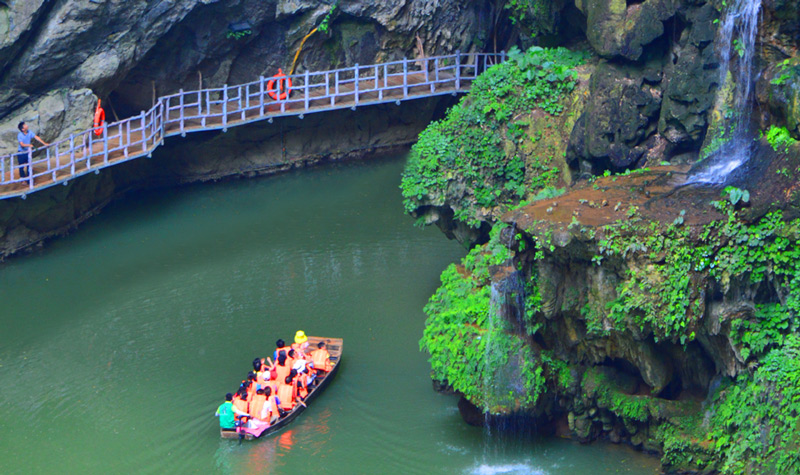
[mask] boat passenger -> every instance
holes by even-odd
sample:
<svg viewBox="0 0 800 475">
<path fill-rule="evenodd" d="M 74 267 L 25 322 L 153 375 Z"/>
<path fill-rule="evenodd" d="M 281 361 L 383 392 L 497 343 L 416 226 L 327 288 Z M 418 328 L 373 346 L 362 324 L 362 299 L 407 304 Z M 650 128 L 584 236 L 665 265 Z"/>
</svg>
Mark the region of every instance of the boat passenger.
<svg viewBox="0 0 800 475">
<path fill-rule="evenodd" d="M 270 387 L 264 388 L 264 393 L 266 400 L 264 408 L 262 410 L 263 419 L 273 425 L 279 418 L 281 416 L 279 407 L 280 401 L 276 394 L 278 390 L 274 391 Z"/>
<path fill-rule="evenodd" d="M 298 357 L 305 359 L 306 353 L 306 349 L 308 346 L 308 338 L 302 330 L 298 330 L 295 335 L 295 342 L 290 346 L 298 353 Z"/>
<path fill-rule="evenodd" d="M 220 405 L 215 413 L 215 417 L 219 417 L 220 427 L 222 429 L 226 429 L 231 430 L 235 428 L 235 418 L 238 414 L 240 416 L 247 415 L 247 413 L 241 411 L 234 406 L 232 402 L 234 394 L 228 393 L 225 396 L 225 401 Z"/>
<path fill-rule="evenodd" d="M 281 403 L 279 407 L 287 411 L 291 411 L 295 406 L 297 399 L 297 390 L 295 378 L 296 373 L 293 369 L 287 377 L 279 383 L 277 396 Z"/>
<path fill-rule="evenodd" d="M 247 388 L 247 398 L 248 402 L 251 402 L 257 390 L 256 377 L 255 373 L 249 372 L 247 378 L 246 382 Z"/>
<path fill-rule="evenodd" d="M 244 422 L 249 416 L 249 405 L 247 399 L 247 390 L 242 387 L 232 398 L 232 403 L 234 410 L 235 414 L 234 418 L 236 422 Z"/>
<path fill-rule="evenodd" d="M 262 371 L 263 359 L 261 358 L 255 358 L 252 363 L 253 367 L 253 371 L 256 373 Z"/>
<path fill-rule="evenodd" d="M 279 354 L 278 359 L 275 366 L 276 374 L 276 380 L 279 382 L 285 379 L 288 375 L 291 370 L 291 365 L 287 363 L 289 361 L 287 357 L 282 350 Z"/>
<path fill-rule="evenodd" d="M 299 372 L 296 380 L 297 394 L 300 399 L 304 400 L 308 394 L 309 377 L 307 371 L 302 371 L 304 372 Z"/>
<path fill-rule="evenodd" d="M 275 350 L 273 355 L 273 359 L 277 361 L 280 351 L 284 351 L 287 349 L 284 340 L 280 339 L 279 338 L 276 342 L 276 350 Z"/>
<path fill-rule="evenodd" d="M 313 366 L 318 376 L 321 376 L 331 371 L 332 367 L 330 360 L 330 355 L 327 350 L 324 342 L 320 341 L 317 346 L 319 348 L 312 353 L 312 358 Z"/>
<path fill-rule="evenodd" d="M 251 402 L 249 408 L 249 415 L 254 419 L 259 421 L 263 421 L 262 416 L 262 412 L 264 408 L 266 401 L 266 397 L 263 389 L 258 389 Z"/>
<path fill-rule="evenodd" d="M 267 383 L 271 378 L 271 374 L 270 369 L 266 365 L 262 365 L 261 370 L 256 373 L 256 384 L 258 389 L 266 387 Z"/>
</svg>

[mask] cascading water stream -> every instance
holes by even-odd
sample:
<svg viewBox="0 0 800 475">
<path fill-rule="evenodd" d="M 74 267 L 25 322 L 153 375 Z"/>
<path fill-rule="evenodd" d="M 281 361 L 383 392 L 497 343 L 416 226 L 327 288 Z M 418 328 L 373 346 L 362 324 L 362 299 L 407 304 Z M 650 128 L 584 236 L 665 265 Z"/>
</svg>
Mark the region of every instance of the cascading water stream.
<svg viewBox="0 0 800 475">
<path fill-rule="evenodd" d="M 498 332 L 508 332 L 524 326 L 525 288 L 521 273 L 509 267 L 510 272 L 503 272 L 502 277 L 492 282 L 490 290 L 490 307 L 487 328 L 483 336 L 485 361 L 490 362 L 496 359 L 498 354 L 508 354 L 509 348 L 505 347 L 507 340 L 496 341 L 493 337 Z M 499 367 L 492 371 L 486 371 L 483 383 L 485 389 L 496 396 L 502 394 L 511 393 L 519 393 L 524 390 L 504 368 Z M 509 417 L 495 418 L 489 414 L 489 407 L 484 407 L 484 425 L 488 443 L 492 436 L 492 428 L 500 424 L 501 432 L 511 421 Z M 504 244 L 508 248 L 512 247 L 516 227 L 515 223 L 506 230 Z M 490 447 L 486 444 L 485 451 Z M 510 424 L 516 426 L 519 424 Z"/>
<path fill-rule="evenodd" d="M 749 126 L 752 109 L 751 95 L 753 87 L 753 62 L 762 0 L 733 0 L 727 9 L 721 23 L 717 41 L 720 57 L 720 95 L 733 80 L 735 87 L 730 106 L 731 117 L 724 118 L 721 126 L 725 131 L 725 136 L 730 137 L 725 144 L 702 164 L 698 171 L 691 175 L 686 183 L 704 183 L 715 184 L 724 183 L 730 173 L 745 163 L 749 158 L 752 141 L 749 131 Z"/>
</svg>

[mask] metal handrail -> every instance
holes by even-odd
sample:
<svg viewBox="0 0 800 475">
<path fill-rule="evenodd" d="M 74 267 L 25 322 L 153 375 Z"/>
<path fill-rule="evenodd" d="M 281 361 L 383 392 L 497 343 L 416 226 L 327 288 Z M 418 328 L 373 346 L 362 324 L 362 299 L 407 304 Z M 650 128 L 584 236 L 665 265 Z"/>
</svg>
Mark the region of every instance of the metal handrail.
<svg viewBox="0 0 800 475">
<path fill-rule="evenodd" d="M 217 130 L 274 117 L 295 115 L 302 118 L 309 113 L 384 103 L 466 92 L 471 81 L 491 66 L 506 59 L 505 53 L 457 53 L 427 58 L 399 60 L 363 66 L 357 64 L 351 67 L 288 75 L 292 83 L 292 93 L 283 99 L 272 100 L 265 77 L 245 84 L 187 91 L 161 96 L 151 109 L 138 115 L 76 133 L 42 148 L 0 156 L 0 200 L 16 196 L 24 198 L 27 194 L 61 183 L 66 184 L 70 179 L 145 155 L 150 156 L 166 137 L 204 130 Z M 15 157 L 21 153 L 28 154 L 29 177 L 14 177 L 20 166 L 14 164 Z M 26 184 L 9 192 L 2 188 L 16 184 Z M 48 176 L 47 182 L 37 184 L 36 179 Z"/>
</svg>

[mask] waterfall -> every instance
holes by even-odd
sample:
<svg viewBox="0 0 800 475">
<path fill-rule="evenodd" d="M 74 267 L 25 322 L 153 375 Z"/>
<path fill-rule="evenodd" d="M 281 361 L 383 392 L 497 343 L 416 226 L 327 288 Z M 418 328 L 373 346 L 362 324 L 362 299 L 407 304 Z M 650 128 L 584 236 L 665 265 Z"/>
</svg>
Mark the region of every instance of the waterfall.
<svg viewBox="0 0 800 475">
<path fill-rule="evenodd" d="M 753 63 L 758 25 L 762 0 L 729 0 L 730 3 L 721 22 L 717 42 L 721 61 L 719 85 L 722 92 L 732 78 L 736 86 L 730 105 L 735 116 L 729 122 L 723 119 L 721 126 L 726 129 L 726 136 L 730 135 L 730 139 L 701 166 L 700 170 L 689 178 L 689 182 L 704 183 L 723 183 L 729 174 L 748 160 L 752 143 L 748 130 L 753 106 L 750 98 L 753 87 Z"/>
</svg>

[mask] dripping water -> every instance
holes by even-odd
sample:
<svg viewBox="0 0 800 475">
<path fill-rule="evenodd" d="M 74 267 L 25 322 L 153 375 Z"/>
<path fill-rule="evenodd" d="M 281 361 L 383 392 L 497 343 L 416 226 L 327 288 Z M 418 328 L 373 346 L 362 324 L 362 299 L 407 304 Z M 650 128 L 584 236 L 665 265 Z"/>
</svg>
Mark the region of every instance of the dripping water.
<svg viewBox="0 0 800 475">
<path fill-rule="evenodd" d="M 487 327 L 484 353 L 487 363 L 495 354 L 508 351 L 508 348 L 502 347 L 503 343 L 494 341 L 495 332 L 509 331 L 518 332 L 524 328 L 525 290 L 523 274 L 514 268 L 501 271 L 500 277 L 493 279 L 490 288 L 490 307 Z M 485 435 L 484 460 L 498 457 L 497 449 L 503 451 L 511 440 L 522 441 L 516 437 L 523 434 L 532 435 L 532 427 L 528 422 L 528 418 L 519 415 L 493 416 L 489 414 L 490 408 L 484 403 L 484 431 Z M 497 368 L 499 370 L 485 374 L 483 384 L 484 390 L 496 396 L 510 392 L 519 395 L 524 391 L 524 385 L 503 368 Z M 516 227 L 514 223 L 501 234 L 501 243 L 508 248 L 512 248 Z"/>
<path fill-rule="evenodd" d="M 733 79 L 735 86 L 731 105 L 734 117 L 723 121 L 721 125 L 731 137 L 722 147 L 703 163 L 700 167 L 689 179 L 687 183 L 722 184 L 732 172 L 748 161 L 752 144 L 749 128 L 750 119 L 753 107 L 750 98 L 753 88 L 753 64 L 761 5 L 762 0 L 732 0 L 721 23 L 717 43 L 721 60 L 719 82 L 721 90 L 726 90 L 725 86 Z"/>
</svg>

